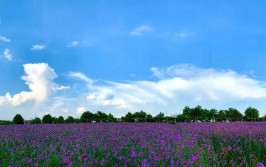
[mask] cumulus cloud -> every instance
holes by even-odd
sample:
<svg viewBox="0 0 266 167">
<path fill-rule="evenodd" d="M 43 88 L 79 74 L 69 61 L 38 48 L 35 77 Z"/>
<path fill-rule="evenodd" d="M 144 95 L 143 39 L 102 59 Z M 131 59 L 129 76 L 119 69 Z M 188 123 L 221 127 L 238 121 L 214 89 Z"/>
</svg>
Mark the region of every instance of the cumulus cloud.
<svg viewBox="0 0 266 167">
<path fill-rule="evenodd" d="M 11 42 L 11 40 L 6 37 L 0 35 L 0 41 L 5 42 Z"/>
<path fill-rule="evenodd" d="M 68 43 L 67 47 L 73 47 L 78 45 L 80 43 L 77 41 L 72 41 Z"/>
<path fill-rule="evenodd" d="M 36 44 L 32 46 L 31 50 L 44 50 L 45 49 L 45 45 Z"/>
<path fill-rule="evenodd" d="M 143 34 L 144 33 L 146 33 L 151 32 L 152 28 L 151 27 L 146 25 L 142 25 L 142 26 L 137 27 L 129 33 L 133 36 L 139 36 Z"/>
<path fill-rule="evenodd" d="M 85 107 L 78 107 L 76 112 L 77 112 L 78 115 L 80 115 L 86 111 Z"/>
<path fill-rule="evenodd" d="M 47 99 L 49 95 L 50 94 L 58 90 L 61 90 L 67 88 L 65 87 L 60 86 L 52 81 L 58 76 L 55 72 L 48 64 L 44 63 L 39 63 L 35 64 L 23 64 L 25 75 L 20 78 L 24 80 L 26 85 L 28 85 L 30 91 L 23 91 L 19 93 L 12 96 L 8 93 L 7 92 L 5 96 L 0 96 L 0 104 L 7 103 L 12 105 L 13 106 L 18 106 L 28 101 L 32 101 L 41 102 Z"/>
<path fill-rule="evenodd" d="M 25 64 L 24 67 L 25 74 L 22 78 L 29 87 L 29 91 L 23 91 L 12 96 L 9 92 L 5 96 L 0 96 L 0 104 L 10 104 L 13 106 L 18 106 L 29 101 L 38 102 L 35 104 L 43 104 L 38 106 L 37 111 L 47 111 L 54 114 L 63 115 L 67 113 L 67 115 L 81 115 L 85 110 L 96 111 L 100 110 L 106 112 L 111 112 L 116 116 L 121 116 L 126 114 L 126 112 L 133 112 L 143 110 L 154 115 L 167 110 L 169 114 L 180 113 L 185 105 L 191 106 L 200 105 L 206 107 L 213 107 L 219 109 L 223 109 L 229 107 L 243 107 L 253 106 L 259 109 L 263 109 L 266 101 L 266 83 L 252 78 L 247 75 L 241 74 L 231 70 L 223 70 L 211 68 L 201 68 L 188 64 L 176 65 L 165 68 L 152 67 L 151 72 L 153 75 L 153 79 L 147 80 L 119 82 L 103 81 L 99 82 L 90 78 L 84 74 L 79 72 L 71 72 L 67 75 L 75 83 L 75 79 L 85 81 L 84 86 L 78 83 L 75 88 L 60 86 L 53 81 L 57 76 L 54 70 L 45 63 L 37 64 Z M 66 94 L 55 97 L 52 92 L 69 89 Z M 73 91 L 80 89 L 83 91 L 79 91 L 78 95 Z M 266 111 L 260 111 L 263 116 Z"/>
<path fill-rule="evenodd" d="M 14 60 L 13 59 L 13 56 L 11 54 L 9 49 L 5 49 L 3 52 L 3 57 L 10 61 Z"/>
<path fill-rule="evenodd" d="M 89 88 L 87 95 L 88 104 L 92 106 L 105 106 L 114 107 L 114 109 L 126 109 L 127 111 L 136 109 L 140 106 L 143 107 L 152 108 L 152 106 L 160 107 L 160 109 L 167 107 L 173 109 L 176 105 L 180 106 L 202 104 L 224 104 L 231 103 L 229 104 L 237 103 L 240 101 L 255 101 L 266 100 L 266 83 L 251 78 L 245 75 L 239 74 L 235 71 L 229 70 L 205 69 L 196 67 L 192 65 L 177 65 L 175 66 L 171 66 L 167 68 L 159 68 L 153 67 L 151 70 L 157 79 L 156 81 L 134 81 L 122 83 L 112 82 L 107 82 L 103 85 L 95 84 Z"/>
</svg>

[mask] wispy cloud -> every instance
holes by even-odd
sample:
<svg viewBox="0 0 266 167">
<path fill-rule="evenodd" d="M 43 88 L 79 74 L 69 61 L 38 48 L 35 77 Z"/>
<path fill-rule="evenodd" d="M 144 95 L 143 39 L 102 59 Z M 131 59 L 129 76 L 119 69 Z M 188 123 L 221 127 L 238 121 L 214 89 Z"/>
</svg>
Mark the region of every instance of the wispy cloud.
<svg viewBox="0 0 266 167">
<path fill-rule="evenodd" d="M 85 81 L 90 84 L 94 83 L 93 82 L 93 80 L 89 78 L 82 73 L 78 72 L 70 72 L 68 76 L 72 78 L 79 79 Z"/>
<path fill-rule="evenodd" d="M 78 45 L 80 43 L 77 41 L 72 41 L 68 43 L 67 47 L 73 47 Z"/>
<path fill-rule="evenodd" d="M 266 83 L 250 78 L 247 76 L 239 74 L 234 71 L 229 70 L 203 69 L 190 65 L 179 65 L 175 66 L 171 66 L 167 68 L 152 68 L 154 76 L 158 77 L 158 81 L 133 81 L 126 83 L 107 82 L 104 86 L 98 85 L 92 85 L 88 91 L 87 99 L 89 104 L 96 106 L 108 106 L 111 108 L 133 110 L 138 106 L 150 108 L 155 106 L 162 109 L 166 106 L 169 108 L 174 109 L 176 105 L 180 106 L 201 104 L 202 105 L 229 104 L 236 104 L 240 101 L 250 102 L 266 100 Z M 153 108 L 153 109 L 157 110 L 159 109 Z"/>
<path fill-rule="evenodd" d="M 45 49 L 45 45 L 36 44 L 32 46 L 31 50 L 44 50 Z"/>
<path fill-rule="evenodd" d="M 265 105 L 266 95 L 266 82 L 260 81 L 243 74 L 238 73 L 232 70 L 222 70 L 211 68 L 200 68 L 189 64 L 175 65 L 164 68 L 152 67 L 151 71 L 155 79 L 149 80 L 118 82 L 106 81 L 96 82 L 84 74 L 79 72 L 72 72 L 67 75 L 71 78 L 85 81 L 84 85 L 73 82 L 73 87 L 60 86 L 54 82 L 57 75 L 53 69 L 47 63 L 40 63 L 38 64 L 25 64 L 24 67 L 25 74 L 22 78 L 29 88 L 29 91 L 23 91 L 13 95 L 7 92 L 4 96 L 0 96 L 0 106 L 7 110 L 6 105 L 17 111 L 21 109 L 34 112 L 37 111 L 47 111 L 54 115 L 74 115 L 78 116 L 88 109 L 93 112 L 99 110 L 107 112 L 111 112 L 116 116 L 120 116 L 124 115 L 129 111 L 138 111 L 142 109 L 154 115 L 167 109 L 169 115 L 181 112 L 183 107 L 187 105 L 191 106 L 200 105 L 207 107 L 214 107 L 221 110 L 225 107 L 246 107 L 254 105 L 259 109 L 259 104 L 262 110 Z M 27 106 L 27 102 L 37 102 L 33 111 L 32 104 Z M 68 89 L 68 91 L 60 92 L 55 97 L 55 91 L 63 90 Z M 82 90 L 82 93 L 74 94 L 77 89 Z M 265 109 L 259 112 L 264 115 Z"/>
<path fill-rule="evenodd" d="M 3 57 L 10 61 L 14 60 L 13 59 L 13 56 L 11 54 L 9 49 L 5 49 L 3 52 Z"/>
<path fill-rule="evenodd" d="M 7 42 L 11 42 L 11 40 L 6 37 L 0 35 L 0 41 Z"/>
<path fill-rule="evenodd" d="M 147 33 L 152 31 L 152 28 L 151 27 L 146 25 L 142 25 L 142 26 L 137 27 L 129 33 L 133 36 L 139 36 L 143 34 L 143 33 Z"/>
<path fill-rule="evenodd" d="M 179 31 L 181 32 L 177 32 L 173 35 L 180 38 L 185 38 L 189 36 L 191 34 L 187 31 Z"/>
</svg>

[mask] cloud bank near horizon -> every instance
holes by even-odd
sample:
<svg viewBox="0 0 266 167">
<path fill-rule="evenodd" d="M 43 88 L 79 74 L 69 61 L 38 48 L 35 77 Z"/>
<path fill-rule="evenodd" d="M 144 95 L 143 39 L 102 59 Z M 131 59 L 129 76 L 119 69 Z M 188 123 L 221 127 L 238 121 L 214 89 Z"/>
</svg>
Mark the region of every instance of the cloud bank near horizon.
<svg viewBox="0 0 266 167">
<path fill-rule="evenodd" d="M 7 92 L 4 96 L 0 96 L 0 105 L 10 109 L 15 108 L 18 113 L 21 110 L 33 111 L 34 105 L 34 114 L 42 115 L 49 112 L 53 115 L 62 115 L 66 116 L 71 115 L 78 116 L 87 109 L 94 112 L 100 110 L 107 112 L 112 112 L 115 116 L 120 116 L 125 114 L 129 111 L 133 112 L 142 109 L 154 115 L 161 111 L 167 110 L 169 114 L 174 114 L 181 111 L 183 107 L 187 105 L 191 106 L 200 105 L 204 107 L 212 107 L 216 108 L 229 106 L 234 107 L 245 107 L 257 104 L 259 108 L 265 104 L 266 96 L 266 83 L 252 78 L 246 75 L 240 74 L 232 70 L 221 70 L 210 68 L 206 69 L 187 64 L 175 65 L 165 68 L 152 67 L 151 70 L 153 76 L 152 80 L 129 81 L 125 82 L 99 81 L 93 79 L 80 72 L 69 72 L 67 78 L 73 84 L 69 86 L 62 86 L 54 81 L 58 76 L 55 71 L 46 63 L 39 63 L 35 64 L 23 64 L 25 75 L 21 77 L 30 90 L 28 91 L 23 91 L 13 95 Z M 264 115 L 266 111 L 259 111 Z M 30 112 L 26 114 L 32 115 Z M 82 83 L 76 84 L 78 82 Z"/>
</svg>

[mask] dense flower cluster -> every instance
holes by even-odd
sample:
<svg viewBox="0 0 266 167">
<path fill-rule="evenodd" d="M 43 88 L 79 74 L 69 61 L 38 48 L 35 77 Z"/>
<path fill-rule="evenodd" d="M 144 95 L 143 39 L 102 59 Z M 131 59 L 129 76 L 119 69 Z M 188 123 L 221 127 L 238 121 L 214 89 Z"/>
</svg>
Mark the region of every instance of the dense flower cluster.
<svg viewBox="0 0 266 167">
<path fill-rule="evenodd" d="M 266 163 L 266 123 L 254 123 L 237 122 L 233 123 L 180 123 L 175 125 L 164 123 L 102 123 L 90 124 L 30 125 L 20 125 L 0 126 L 0 165 L 5 166 L 83 166 L 139 166 L 143 167 L 164 166 L 176 167 L 181 166 L 185 167 L 194 166 L 254 166 L 263 167 Z"/>
</svg>

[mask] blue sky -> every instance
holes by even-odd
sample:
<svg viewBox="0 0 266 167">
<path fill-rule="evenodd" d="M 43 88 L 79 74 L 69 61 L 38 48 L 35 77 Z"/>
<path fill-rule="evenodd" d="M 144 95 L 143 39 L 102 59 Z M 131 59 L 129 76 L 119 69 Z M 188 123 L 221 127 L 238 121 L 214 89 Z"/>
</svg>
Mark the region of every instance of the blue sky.
<svg viewBox="0 0 266 167">
<path fill-rule="evenodd" d="M 263 60 L 266 52 L 266 4 L 262 0 L 255 3 L 248 1 L 235 2 L 215 1 L 178 1 L 174 0 L 162 1 L 106 1 L 101 0 L 93 1 L 62 1 L 56 0 L 50 1 L 30 0 L 20 1 L 0 0 L 0 119 L 11 119 L 17 112 L 29 119 L 34 115 L 41 116 L 47 113 L 66 116 L 71 115 L 78 117 L 84 110 L 112 112 L 115 116 L 120 116 L 129 111 L 133 112 L 143 109 L 154 115 L 161 111 L 170 114 L 180 113 L 185 105 L 195 105 L 199 104 L 205 107 L 223 109 L 229 107 L 235 107 L 243 112 L 246 107 L 251 106 L 257 107 L 263 116 L 266 112 L 266 67 Z"/>
</svg>

